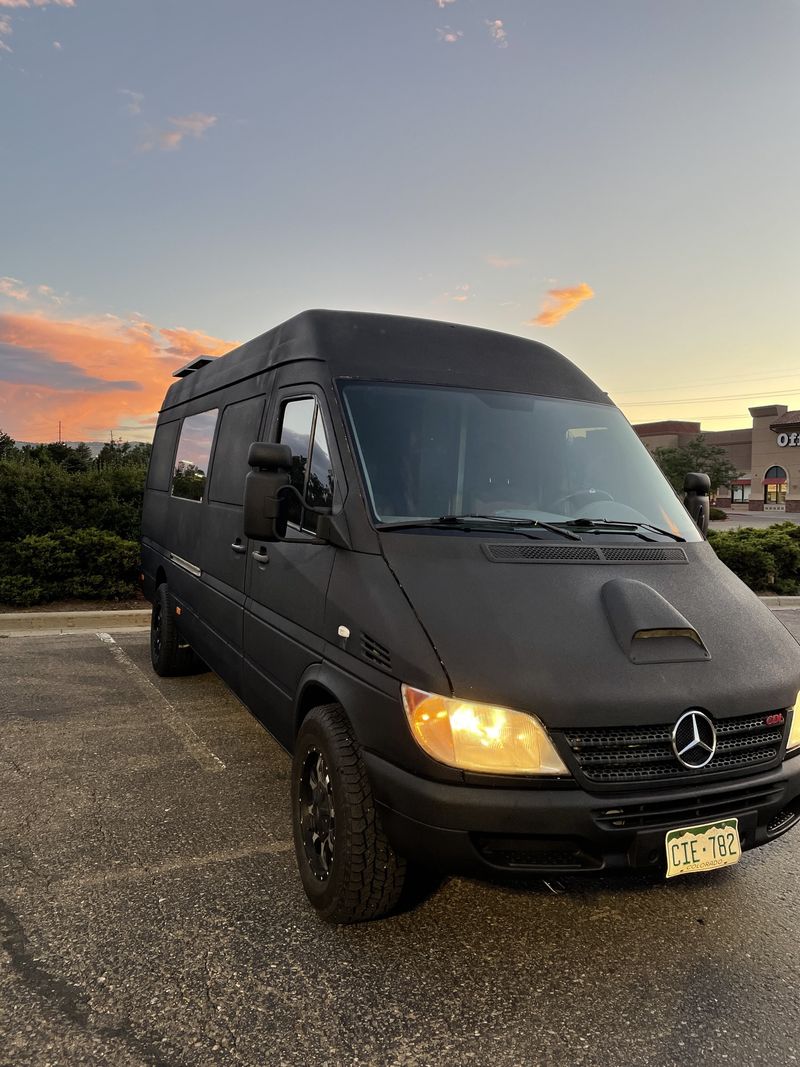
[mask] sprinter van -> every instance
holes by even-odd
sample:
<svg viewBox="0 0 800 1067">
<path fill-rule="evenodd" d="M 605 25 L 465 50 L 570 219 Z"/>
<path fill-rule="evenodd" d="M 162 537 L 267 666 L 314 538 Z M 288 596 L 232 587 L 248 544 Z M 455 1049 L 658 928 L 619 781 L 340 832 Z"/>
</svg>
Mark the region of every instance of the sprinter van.
<svg viewBox="0 0 800 1067">
<path fill-rule="evenodd" d="M 539 875 L 642 867 L 674 877 L 736 863 L 742 852 L 778 838 L 800 819 L 800 648 L 782 625 L 720 561 L 619 410 L 587 376 L 550 347 L 514 336 L 439 322 L 370 314 L 310 310 L 215 360 L 201 359 L 179 371 L 164 400 L 155 435 L 143 515 L 143 571 L 152 610 L 152 663 L 160 675 L 187 673 L 203 663 L 219 674 L 292 757 L 291 814 L 300 875 L 311 904 L 330 922 L 350 922 L 382 916 L 396 906 L 412 870 Z M 686 502 L 703 525 L 708 479 L 690 475 Z"/>
</svg>

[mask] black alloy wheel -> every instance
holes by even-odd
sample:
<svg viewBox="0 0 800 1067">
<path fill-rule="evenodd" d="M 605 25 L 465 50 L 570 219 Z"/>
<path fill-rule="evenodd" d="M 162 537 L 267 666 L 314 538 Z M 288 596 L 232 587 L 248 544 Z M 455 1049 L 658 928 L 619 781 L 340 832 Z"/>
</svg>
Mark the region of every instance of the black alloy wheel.
<svg viewBox="0 0 800 1067">
<path fill-rule="evenodd" d="M 151 613 L 150 646 L 152 667 L 159 676 L 171 676 L 195 673 L 206 669 L 204 664 L 180 635 L 175 622 L 175 603 L 166 583 L 162 583 L 156 590 Z"/>
<path fill-rule="evenodd" d="M 333 923 L 351 923 L 379 918 L 391 911 L 399 903 L 407 871 L 407 861 L 394 851 L 383 830 L 360 749 L 343 708 L 337 703 L 313 708 L 304 719 L 297 737 L 291 775 L 292 819 L 296 857 L 303 886 L 310 901 L 323 920 Z"/>
</svg>

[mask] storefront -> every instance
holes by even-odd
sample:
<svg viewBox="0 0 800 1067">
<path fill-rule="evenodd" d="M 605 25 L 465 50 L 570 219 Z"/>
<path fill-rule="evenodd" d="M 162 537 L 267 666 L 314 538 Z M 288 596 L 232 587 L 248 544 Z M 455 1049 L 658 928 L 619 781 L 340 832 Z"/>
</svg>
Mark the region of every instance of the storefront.
<svg viewBox="0 0 800 1067">
<path fill-rule="evenodd" d="M 735 430 L 704 431 L 700 423 L 672 420 L 633 426 L 649 449 L 683 445 L 702 432 L 706 442 L 723 448 L 740 474 L 729 486 L 721 486 L 717 494 L 716 502 L 719 506 L 754 511 L 800 512 L 800 410 L 789 411 L 786 405 L 775 404 L 749 408 L 753 426 Z"/>
</svg>

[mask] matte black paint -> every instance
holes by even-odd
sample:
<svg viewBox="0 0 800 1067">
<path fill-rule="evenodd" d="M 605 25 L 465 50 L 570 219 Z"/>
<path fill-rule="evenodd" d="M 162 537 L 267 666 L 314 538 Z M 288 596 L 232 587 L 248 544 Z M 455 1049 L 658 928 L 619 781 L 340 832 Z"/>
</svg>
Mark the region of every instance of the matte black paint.
<svg viewBox="0 0 800 1067">
<path fill-rule="evenodd" d="M 485 545 L 524 543 L 519 534 L 376 530 L 371 523 L 339 400 L 337 379 L 360 378 L 511 390 L 610 405 L 609 398 L 565 358 L 544 345 L 484 330 L 422 320 L 344 312 L 310 311 L 284 323 L 169 387 L 158 426 L 216 406 L 224 425 L 226 407 L 246 399 L 263 412 L 253 439 L 276 441 L 282 400 L 313 395 L 325 422 L 336 478 L 334 511 L 353 548 L 322 544 L 259 543 L 244 536 L 241 502 L 173 499 L 166 486 L 177 434 L 170 426 L 149 476 L 143 518 L 145 590 L 150 599 L 163 575 L 182 610 L 178 625 L 187 639 L 289 751 L 303 716 L 314 704 L 336 699 L 344 706 L 366 759 L 388 831 L 400 849 L 452 867 L 488 868 L 472 841 L 478 832 L 580 837 L 609 865 L 650 863 L 651 840 L 663 839 L 663 831 L 622 835 L 598 828 L 590 814 L 594 807 L 690 793 L 706 795 L 762 778 L 784 786 L 779 805 L 741 815 L 752 831 L 747 847 L 766 841 L 766 824 L 780 807 L 796 803 L 800 789 L 800 757 L 754 777 L 730 773 L 647 789 L 586 792 L 573 778 L 549 782 L 461 773 L 427 758 L 411 737 L 400 702 L 399 683 L 533 712 L 559 737 L 566 727 L 673 722 L 688 707 L 701 707 L 717 719 L 790 707 L 800 687 L 800 657 L 796 642 L 749 590 L 721 564 L 707 542 L 681 545 L 689 562 L 550 562 L 542 567 L 500 562 Z M 697 631 L 703 647 L 681 635 L 641 641 L 640 630 L 686 628 Z M 586 538 L 598 548 L 638 543 L 611 532 Z M 250 440 L 227 441 L 219 456 L 246 455 Z M 173 556 L 201 568 L 200 578 L 188 572 Z M 377 660 L 364 652 L 377 644 L 386 652 Z M 251 428 L 253 420 L 231 418 L 229 424 Z"/>
</svg>

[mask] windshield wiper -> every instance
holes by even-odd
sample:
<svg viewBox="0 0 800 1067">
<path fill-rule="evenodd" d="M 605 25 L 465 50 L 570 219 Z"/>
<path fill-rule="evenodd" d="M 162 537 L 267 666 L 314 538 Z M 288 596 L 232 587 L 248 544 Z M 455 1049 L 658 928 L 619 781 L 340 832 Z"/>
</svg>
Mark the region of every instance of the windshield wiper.
<svg viewBox="0 0 800 1067">
<path fill-rule="evenodd" d="M 669 538 L 675 541 L 685 543 L 685 538 L 673 532 L 646 522 L 630 522 L 605 519 L 583 519 L 568 520 L 564 525 L 582 527 L 587 529 L 598 526 L 602 528 L 614 527 L 635 531 L 639 529 L 646 529 Z M 652 540 L 642 535 L 638 535 L 648 540 Z"/>
<path fill-rule="evenodd" d="M 425 528 L 445 528 L 449 527 L 466 530 L 475 529 L 498 524 L 504 526 L 510 532 L 525 533 L 528 529 L 540 528 L 560 535 L 568 539 L 580 541 L 580 536 L 559 526 L 533 519 L 516 519 L 512 517 L 474 514 L 447 515 L 436 518 L 400 521 L 380 524 L 378 530 Z"/>
</svg>

